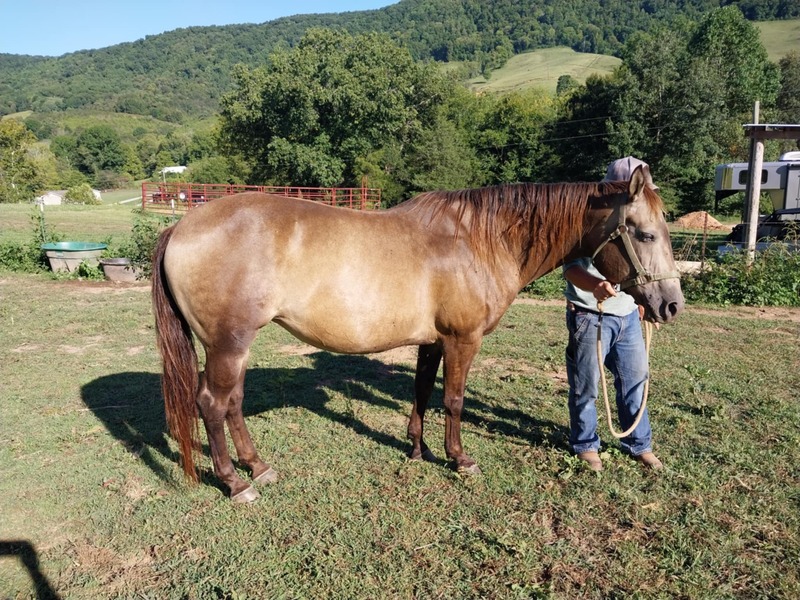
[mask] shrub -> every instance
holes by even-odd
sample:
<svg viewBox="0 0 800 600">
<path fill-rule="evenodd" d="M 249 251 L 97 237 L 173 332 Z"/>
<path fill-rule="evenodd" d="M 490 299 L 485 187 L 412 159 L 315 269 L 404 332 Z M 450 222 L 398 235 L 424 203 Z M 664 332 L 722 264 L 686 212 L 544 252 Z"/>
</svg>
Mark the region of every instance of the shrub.
<svg viewBox="0 0 800 600">
<path fill-rule="evenodd" d="M 66 203 L 74 204 L 95 205 L 101 204 L 101 201 L 95 197 L 94 192 L 90 186 L 86 183 L 81 183 L 68 189 L 64 198 Z"/>
<path fill-rule="evenodd" d="M 9 271 L 34 273 L 46 270 L 48 266 L 45 254 L 40 246 L 45 243 L 61 241 L 63 237 L 54 231 L 51 226 L 45 223 L 44 216 L 41 210 L 35 209 L 31 216 L 33 235 L 30 242 L 22 243 L 7 242 L 0 245 L 0 267 Z"/>
<path fill-rule="evenodd" d="M 159 234 L 166 227 L 171 223 L 170 217 L 141 213 L 136 216 L 133 224 L 131 237 L 127 242 L 120 246 L 119 255 L 130 259 L 133 266 L 141 273 L 143 278 L 149 278 L 152 271 L 152 259 Z"/>
<path fill-rule="evenodd" d="M 556 270 L 532 282 L 522 290 L 522 293 L 530 297 L 549 299 L 553 299 L 562 298 L 565 284 L 561 268 L 557 268 Z"/>
<path fill-rule="evenodd" d="M 795 238 L 789 243 L 772 242 L 765 250 L 757 252 L 752 263 L 748 265 L 747 252 L 737 251 L 727 253 L 701 273 L 693 276 L 684 276 L 682 283 L 684 293 L 688 301 L 706 302 L 725 305 L 732 304 L 758 306 L 800 306 L 800 249 Z"/>
</svg>

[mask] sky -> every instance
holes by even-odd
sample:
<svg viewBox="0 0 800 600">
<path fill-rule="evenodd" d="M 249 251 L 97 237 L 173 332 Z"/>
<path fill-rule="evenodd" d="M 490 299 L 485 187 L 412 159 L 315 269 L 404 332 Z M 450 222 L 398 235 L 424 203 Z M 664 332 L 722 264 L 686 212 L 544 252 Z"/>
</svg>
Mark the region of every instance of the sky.
<svg viewBox="0 0 800 600">
<path fill-rule="evenodd" d="M 302 14 L 343 12 L 375 9 L 394 4 L 399 0 L 282 0 L 101 0 L 0 0 L 0 53 L 57 56 L 81 50 L 102 48 L 185 27 L 250 23 L 259 24 L 286 16 Z"/>
</svg>

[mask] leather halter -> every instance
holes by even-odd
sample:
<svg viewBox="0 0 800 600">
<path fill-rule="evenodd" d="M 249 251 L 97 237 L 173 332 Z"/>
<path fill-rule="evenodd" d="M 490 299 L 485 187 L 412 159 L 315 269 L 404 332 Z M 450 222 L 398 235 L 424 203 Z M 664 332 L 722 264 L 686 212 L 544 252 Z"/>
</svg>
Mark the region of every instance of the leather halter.
<svg viewBox="0 0 800 600">
<path fill-rule="evenodd" d="M 632 287 L 662 280 L 675 278 L 680 279 L 680 273 L 676 270 L 653 274 L 644 268 L 635 251 L 626 223 L 626 206 L 624 205 L 620 208 L 619 219 L 619 224 L 617 228 L 609 234 L 608 238 L 599 245 L 592 256 L 592 264 L 597 255 L 606 245 L 619 237 L 621 237 L 630 262 L 636 272 L 636 277 L 621 282 L 617 285 L 621 291 Z"/>
</svg>

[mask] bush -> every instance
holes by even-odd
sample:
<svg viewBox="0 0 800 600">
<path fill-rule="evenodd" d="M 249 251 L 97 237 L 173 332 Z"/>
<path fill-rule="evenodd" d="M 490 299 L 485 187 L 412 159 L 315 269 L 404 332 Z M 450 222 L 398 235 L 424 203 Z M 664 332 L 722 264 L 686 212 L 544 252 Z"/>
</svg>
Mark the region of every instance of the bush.
<svg viewBox="0 0 800 600">
<path fill-rule="evenodd" d="M 82 183 L 68 189 L 64 199 L 66 203 L 74 204 L 95 205 L 100 205 L 101 201 L 96 197 L 95 197 L 93 189 L 86 183 Z"/>
<path fill-rule="evenodd" d="M 119 256 L 129 258 L 132 265 L 141 273 L 143 278 L 149 278 L 152 271 L 152 259 L 158 237 L 163 229 L 171 223 L 170 217 L 139 213 L 133 222 L 131 238 L 119 248 Z"/>
<path fill-rule="evenodd" d="M 550 273 L 534 281 L 524 288 L 523 287 L 522 293 L 530 297 L 548 299 L 555 299 L 562 298 L 565 284 L 561 268 L 558 268 Z"/>
<path fill-rule="evenodd" d="M 800 306 L 800 254 L 796 239 L 788 244 L 776 242 L 769 244 L 765 250 L 757 252 L 751 265 L 748 265 L 746 252 L 731 252 L 720 258 L 719 262 L 710 264 L 709 268 L 697 275 L 686 275 L 682 280 L 683 291 L 688 301 L 706 302 L 724 305 L 732 304 L 756 306 Z"/>
<path fill-rule="evenodd" d="M 33 273 L 42 271 L 45 267 L 43 260 L 44 255 L 39 245 L 32 243 L 23 244 L 7 242 L 0 245 L 0 268 L 8 271 Z"/>
<path fill-rule="evenodd" d="M 26 243 L 19 243 L 7 242 L 0 245 L 0 267 L 9 271 L 35 273 L 48 269 L 48 265 L 44 251 L 40 247 L 45 243 L 62 241 L 62 236 L 58 234 L 45 222 L 43 213 L 36 208 L 31 216 L 33 233 L 32 240 Z"/>
</svg>

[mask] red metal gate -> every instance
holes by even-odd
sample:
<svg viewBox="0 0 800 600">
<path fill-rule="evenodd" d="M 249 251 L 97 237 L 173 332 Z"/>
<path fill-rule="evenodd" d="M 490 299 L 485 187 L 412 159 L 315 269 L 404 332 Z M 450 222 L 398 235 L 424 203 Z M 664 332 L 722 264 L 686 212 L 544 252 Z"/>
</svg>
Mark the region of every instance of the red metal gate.
<svg viewBox="0 0 800 600">
<path fill-rule="evenodd" d="M 257 186 L 218 184 L 205 184 L 170 182 L 142 182 L 142 211 L 165 213 L 182 212 L 218 198 L 242 192 L 253 191 L 312 200 L 330 205 L 364 210 L 379 209 L 381 201 L 381 190 L 373 188 L 323 188 L 280 186 Z"/>
</svg>

